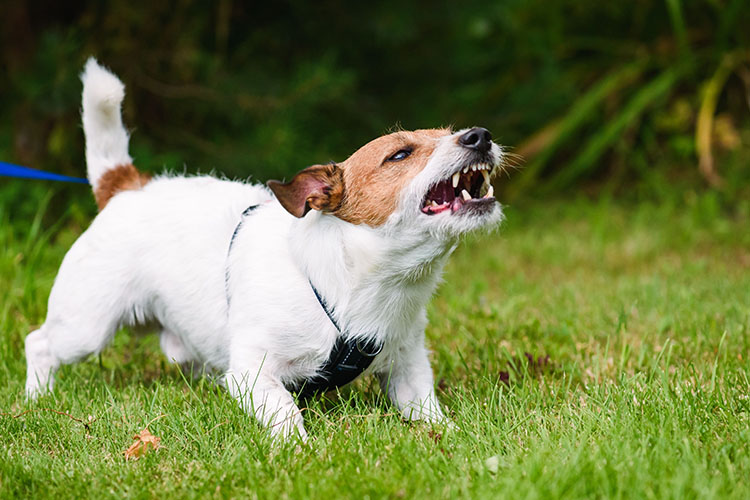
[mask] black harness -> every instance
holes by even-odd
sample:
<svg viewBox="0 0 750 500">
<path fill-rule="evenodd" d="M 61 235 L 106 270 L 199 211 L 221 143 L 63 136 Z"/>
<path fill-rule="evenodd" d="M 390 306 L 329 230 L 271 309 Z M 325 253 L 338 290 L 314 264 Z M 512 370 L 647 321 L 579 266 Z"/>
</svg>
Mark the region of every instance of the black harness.
<svg viewBox="0 0 750 500">
<path fill-rule="evenodd" d="M 311 288 L 317 300 L 338 333 L 335 343 L 328 359 L 316 376 L 301 383 L 287 388 L 291 391 L 297 393 L 300 398 L 306 398 L 318 393 L 323 393 L 343 386 L 351 382 L 366 370 L 383 348 L 383 344 L 373 339 L 356 339 L 343 333 L 332 315 L 332 311 L 313 284 L 308 280 Z M 232 246 L 246 216 L 255 210 L 259 205 L 252 205 L 245 210 L 231 237 L 228 252 L 231 252 Z M 229 273 L 228 267 L 225 273 L 225 281 L 227 288 L 227 302 L 229 303 L 228 285 Z"/>
</svg>

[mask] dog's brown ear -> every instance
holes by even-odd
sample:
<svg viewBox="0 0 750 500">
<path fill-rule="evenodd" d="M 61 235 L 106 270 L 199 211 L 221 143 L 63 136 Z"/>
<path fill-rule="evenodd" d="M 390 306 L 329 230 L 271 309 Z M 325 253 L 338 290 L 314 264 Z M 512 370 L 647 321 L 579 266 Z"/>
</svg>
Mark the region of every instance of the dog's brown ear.
<svg viewBox="0 0 750 500">
<path fill-rule="evenodd" d="M 334 163 L 325 165 L 315 165 L 302 170 L 288 183 L 272 180 L 266 184 L 273 192 L 283 207 L 291 214 L 298 218 L 302 217 L 311 209 L 328 212 L 334 212 L 341 204 L 343 198 L 344 188 L 342 170 Z"/>
</svg>

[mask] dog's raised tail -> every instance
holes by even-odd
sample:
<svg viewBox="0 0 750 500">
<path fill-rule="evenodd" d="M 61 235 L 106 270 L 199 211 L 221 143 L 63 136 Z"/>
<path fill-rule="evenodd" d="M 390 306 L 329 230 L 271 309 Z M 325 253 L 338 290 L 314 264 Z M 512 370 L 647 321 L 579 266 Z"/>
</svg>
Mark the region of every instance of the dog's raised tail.
<svg viewBox="0 0 750 500">
<path fill-rule="evenodd" d="M 82 105 L 82 117 L 86 146 L 87 175 L 93 189 L 100 211 L 117 192 L 130 189 L 138 189 L 148 182 L 149 176 L 139 173 L 133 165 L 128 150 L 129 135 L 123 124 L 121 116 L 121 106 L 125 93 L 125 87 L 115 75 L 103 67 L 92 57 L 87 62 L 81 75 L 83 84 Z"/>
</svg>

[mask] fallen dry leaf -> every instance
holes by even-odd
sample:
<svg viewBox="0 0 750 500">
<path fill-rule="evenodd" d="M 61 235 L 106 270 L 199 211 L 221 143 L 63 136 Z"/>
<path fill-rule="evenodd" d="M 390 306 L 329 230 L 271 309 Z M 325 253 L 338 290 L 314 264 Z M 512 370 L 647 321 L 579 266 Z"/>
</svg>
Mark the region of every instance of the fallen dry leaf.
<svg viewBox="0 0 750 500">
<path fill-rule="evenodd" d="M 144 455 L 152 449 L 155 450 L 159 448 L 161 438 L 153 435 L 146 427 L 138 434 L 132 438 L 136 441 L 124 452 L 126 460 L 137 459 Z"/>
</svg>

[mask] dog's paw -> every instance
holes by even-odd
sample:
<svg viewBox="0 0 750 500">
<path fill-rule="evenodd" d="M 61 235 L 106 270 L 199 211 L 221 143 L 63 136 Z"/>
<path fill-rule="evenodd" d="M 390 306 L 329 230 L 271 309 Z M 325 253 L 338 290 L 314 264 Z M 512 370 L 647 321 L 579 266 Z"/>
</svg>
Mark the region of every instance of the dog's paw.
<svg viewBox="0 0 750 500">
<path fill-rule="evenodd" d="M 302 444 L 306 444 L 308 440 L 308 436 L 306 431 L 301 423 L 294 422 L 291 418 L 271 427 L 271 436 L 276 443 L 284 443 L 297 441 Z"/>
<path fill-rule="evenodd" d="M 48 391 L 38 385 L 33 383 L 31 384 L 27 382 L 25 390 L 25 399 L 30 402 L 36 401 L 39 397 L 48 392 Z"/>
</svg>

